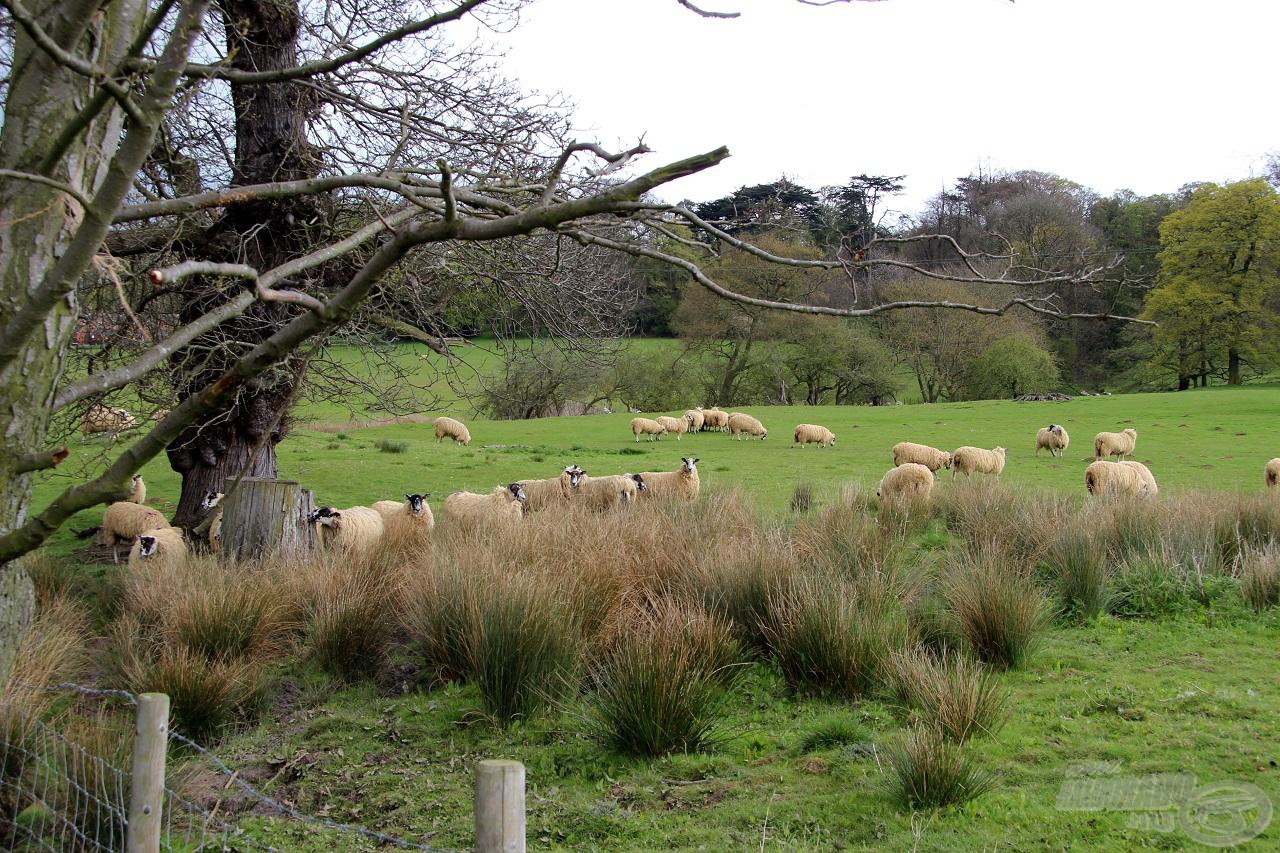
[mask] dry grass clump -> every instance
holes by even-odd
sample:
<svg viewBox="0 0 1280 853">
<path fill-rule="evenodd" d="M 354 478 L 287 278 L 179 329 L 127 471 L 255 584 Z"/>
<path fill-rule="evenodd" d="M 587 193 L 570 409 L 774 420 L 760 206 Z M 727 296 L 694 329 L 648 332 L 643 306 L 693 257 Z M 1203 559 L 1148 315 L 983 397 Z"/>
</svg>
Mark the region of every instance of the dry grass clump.
<svg viewBox="0 0 1280 853">
<path fill-rule="evenodd" d="M 480 575 L 475 569 L 465 570 L 454 562 L 435 566 L 425 560 L 414 566 L 406 580 L 399 609 L 401 621 L 419 661 L 436 682 L 464 681 L 469 671 L 467 628 L 476 604 L 470 588 Z"/>
<path fill-rule="evenodd" d="M 963 554 L 951 564 L 944 580 L 944 597 L 959 632 L 971 652 L 981 661 L 1000 668 L 1017 668 L 1023 665 L 1035 649 L 1050 615 L 1044 599 L 1024 570 L 998 549 Z"/>
<path fill-rule="evenodd" d="M 870 577 L 896 577 L 905 564 L 905 529 L 895 524 L 882 524 L 876 517 L 842 501 L 814 518 L 802 521 L 793 528 L 791 536 L 796 552 L 802 560 L 818 570 L 855 580 Z"/>
<path fill-rule="evenodd" d="M 994 481 L 984 480 L 970 480 L 945 491 L 939 505 L 948 528 L 961 537 L 969 551 L 1000 549 L 1018 566 L 1028 569 L 1041 560 L 1050 544 L 1080 505 L 1077 499 L 1056 493 L 1013 489 Z"/>
<path fill-rule="evenodd" d="M 923 722 L 938 729 L 946 739 L 961 744 L 973 736 L 995 733 L 1009 717 L 1008 692 L 1001 686 L 995 673 L 964 655 L 950 653 L 938 658 L 920 648 L 894 653 L 889 659 L 887 669 L 895 693 L 902 704 L 916 713 Z"/>
<path fill-rule="evenodd" d="M 1082 524 L 1072 524 L 1054 541 L 1047 554 L 1046 561 L 1056 583 L 1059 607 L 1063 613 L 1081 619 L 1092 619 L 1108 611 L 1112 598 L 1110 566 L 1106 539 Z"/>
<path fill-rule="evenodd" d="M 1280 605 L 1280 547 L 1274 544 L 1270 544 L 1265 547 L 1245 552 L 1241 559 L 1240 582 L 1240 591 L 1245 601 L 1255 610 L 1259 612 Z"/>
<path fill-rule="evenodd" d="M 935 726 L 924 725 L 913 728 L 888 755 L 892 782 L 891 789 L 897 801 L 906 808 L 934 808 L 967 802 L 991 789 L 995 780 L 971 761 L 963 746 L 947 739 Z"/>
<path fill-rule="evenodd" d="M 401 600 L 403 571 L 395 562 L 399 555 L 394 552 L 379 551 L 371 554 L 321 554 L 298 566 L 293 580 L 292 605 L 298 622 L 302 627 L 305 647 L 322 668 L 341 679 L 351 681 L 376 675 L 382 668 L 396 635 L 395 605 Z"/>
</svg>

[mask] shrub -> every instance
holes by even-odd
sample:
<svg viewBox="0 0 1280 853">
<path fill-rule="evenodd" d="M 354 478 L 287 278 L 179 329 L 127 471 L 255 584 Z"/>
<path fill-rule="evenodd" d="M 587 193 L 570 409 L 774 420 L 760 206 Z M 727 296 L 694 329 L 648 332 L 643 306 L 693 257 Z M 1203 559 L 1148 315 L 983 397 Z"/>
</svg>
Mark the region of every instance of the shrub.
<svg viewBox="0 0 1280 853">
<path fill-rule="evenodd" d="M 795 547 L 801 558 L 819 571 L 854 580 L 869 577 L 896 578 L 904 562 L 904 546 L 903 529 L 878 523 L 876 518 L 851 506 L 842 499 L 840 503 L 829 508 L 817 518 L 797 524 L 793 532 Z M 856 495 L 846 494 L 851 499 L 856 501 Z"/>
<path fill-rule="evenodd" d="M 998 482 L 973 478 L 944 492 L 939 503 L 948 528 L 962 538 L 967 549 L 974 552 L 1003 552 L 1012 568 L 1028 572 L 1044 555 L 1047 548 L 1070 517 L 1074 505 L 1071 498 L 1052 493 L 1016 491 Z"/>
<path fill-rule="evenodd" d="M 1280 605 L 1280 548 L 1273 544 L 1263 549 L 1246 552 L 1242 560 L 1240 583 L 1241 593 L 1246 602 L 1258 612 Z"/>
<path fill-rule="evenodd" d="M 1002 554 L 980 553 L 963 555 L 951 568 L 945 583 L 945 599 L 954 616 L 959 632 L 974 655 L 983 662 L 1002 668 L 1019 668 L 1034 650 L 1049 614 L 1045 601 L 1030 579 L 1018 568 L 1009 566 Z"/>
<path fill-rule="evenodd" d="M 159 629 L 168 642 L 184 647 L 211 660 L 248 656 L 268 657 L 276 650 L 284 628 L 284 609 L 278 589 L 268 580 L 247 570 L 227 567 L 207 568 L 211 570 L 175 592 L 159 621 Z"/>
<path fill-rule="evenodd" d="M 889 751 L 888 758 L 892 779 L 892 790 L 898 802 L 908 808 L 933 808 L 967 802 L 990 790 L 993 784 L 992 777 L 974 765 L 961 745 L 947 740 L 936 727 L 917 726 L 905 736 L 900 744 Z"/>
<path fill-rule="evenodd" d="M 1192 586 L 1184 574 L 1164 562 L 1159 552 L 1135 557 L 1120 567 L 1114 578 L 1114 595 L 1110 610 L 1116 616 L 1134 618 L 1153 618 L 1184 613 L 1194 610 L 1197 606 Z"/>
<path fill-rule="evenodd" d="M 1082 526 L 1067 529 L 1053 544 L 1046 559 L 1055 578 L 1060 608 L 1063 613 L 1082 619 L 1092 619 L 1108 610 L 1111 596 L 1109 564 L 1105 540 Z"/>
<path fill-rule="evenodd" d="M 401 440 L 379 439 L 374 445 L 379 452 L 394 454 L 398 454 L 405 453 L 409 448 L 409 442 Z"/>
<path fill-rule="evenodd" d="M 591 680 L 595 689 L 590 701 L 595 724 L 607 742 L 620 751 L 643 756 L 659 756 L 675 751 L 693 751 L 705 746 L 712 737 L 727 688 L 731 688 L 740 676 L 739 651 L 728 626 L 697 608 L 662 599 L 652 603 L 652 609 L 638 610 L 611 642 L 592 669 Z"/>
<path fill-rule="evenodd" d="M 963 655 L 952 653 L 938 659 L 919 648 L 891 655 L 888 670 L 895 693 L 904 706 L 915 711 L 923 722 L 937 729 L 946 739 L 959 743 L 979 734 L 994 734 L 1008 718 L 1008 694 L 1001 686 L 997 676 L 989 669 Z"/>
<path fill-rule="evenodd" d="M 726 553 L 722 559 L 701 561 L 687 568 L 687 573 L 680 579 L 679 588 L 687 598 L 701 603 L 709 613 L 727 621 L 731 625 L 738 640 L 744 647 L 762 656 L 770 652 L 770 636 L 767 630 L 770 618 L 769 597 L 784 589 L 796 572 L 795 555 L 787 543 L 771 538 Z"/>
</svg>

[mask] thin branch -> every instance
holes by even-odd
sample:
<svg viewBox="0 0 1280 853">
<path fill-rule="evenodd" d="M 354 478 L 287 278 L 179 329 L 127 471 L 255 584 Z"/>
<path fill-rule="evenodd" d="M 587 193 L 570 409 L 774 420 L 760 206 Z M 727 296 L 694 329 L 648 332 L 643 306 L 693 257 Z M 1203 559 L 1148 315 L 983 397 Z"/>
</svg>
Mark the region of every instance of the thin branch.
<svg viewBox="0 0 1280 853">
<path fill-rule="evenodd" d="M 256 269 L 247 265 L 188 260 L 169 267 L 151 270 L 148 275 L 153 285 L 171 284 L 193 275 L 209 275 L 244 279 L 252 283 L 256 297 L 263 302 L 271 302 L 295 304 L 303 306 L 314 312 L 322 312 L 325 306 L 319 299 L 299 291 L 274 289 L 264 286 Z"/>
<path fill-rule="evenodd" d="M 39 174 L 35 174 L 8 169 L 0 169 L 0 177 L 12 178 L 41 184 L 52 187 L 71 196 L 85 209 L 89 208 L 92 204 L 89 198 L 80 191 L 71 185 Z"/>
<path fill-rule="evenodd" d="M 718 19 L 732 19 L 740 17 L 741 13 L 737 12 L 715 12 L 702 9 L 692 3 L 691 0 L 675 0 L 678 4 L 703 17 Z"/>
<path fill-rule="evenodd" d="M 444 202 L 444 218 L 446 222 L 454 222 L 457 218 L 456 202 L 453 192 L 453 186 L 452 175 L 445 159 L 441 158 L 436 161 L 441 174 L 440 189 Z"/>
<path fill-rule="evenodd" d="M 457 358 L 452 352 L 443 338 L 433 335 L 418 327 L 399 319 L 380 312 L 372 312 L 367 316 L 370 322 L 396 333 L 419 341 L 437 353 L 444 356 L 452 364 L 457 362 Z"/>
<path fill-rule="evenodd" d="M 562 173 L 569 160 L 575 153 L 586 151 L 593 153 L 609 165 L 597 173 L 602 175 L 621 168 L 633 157 L 647 153 L 651 150 L 642 142 L 631 149 L 617 154 L 611 153 L 594 143 L 580 143 L 575 141 L 564 149 L 548 174 L 540 203 L 546 205 L 551 203 Z"/>
</svg>

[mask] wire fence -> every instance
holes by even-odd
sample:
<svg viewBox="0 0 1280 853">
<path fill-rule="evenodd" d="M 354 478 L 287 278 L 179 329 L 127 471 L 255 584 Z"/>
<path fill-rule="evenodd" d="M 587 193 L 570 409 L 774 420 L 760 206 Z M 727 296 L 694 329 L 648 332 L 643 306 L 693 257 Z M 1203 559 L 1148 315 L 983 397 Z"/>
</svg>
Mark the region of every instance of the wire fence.
<svg viewBox="0 0 1280 853">
<path fill-rule="evenodd" d="M 66 693 L 72 700 L 68 709 L 47 720 L 31 716 L 21 704 L 0 696 L 0 849 L 23 851 L 114 851 L 126 849 L 128 841 L 137 698 L 129 693 L 68 684 L 44 689 Z M 169 770 L 164 779 L 158 849 L 166 851 L 249 851 L 278 849 L 233 822 L 239 813 L 286 823 L 286 829 L 306 828 L 326 834 L 340 850 L 393 848 L 444 852 L 443 848 L 399 838 L 362 826 L 341 823 L 301 812 L 254 787 L 240 773 L 203 746 L 167 728 L 166 752 L 188 758 L 180 771 Z M 217 793 L 196 803 L 182 792 L 183 782 L 195 761 L 213 772 Z"/>
</svg>

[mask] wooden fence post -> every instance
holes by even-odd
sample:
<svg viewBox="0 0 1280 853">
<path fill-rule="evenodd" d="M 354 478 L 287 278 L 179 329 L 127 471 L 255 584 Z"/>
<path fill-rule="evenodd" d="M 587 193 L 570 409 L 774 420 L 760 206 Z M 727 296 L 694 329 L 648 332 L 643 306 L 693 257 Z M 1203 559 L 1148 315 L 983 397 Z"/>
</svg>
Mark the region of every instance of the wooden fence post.
<svg viewBox="0 0 1280 853">
<path fill-rule="evenodd" d="M 312 493 L 293 481 L 245 477 L 233 489 L 234 479 L 228 479 L 223 487 L 228 496 L 224 499 L 221 552 L 231 560 L 242 561 L 277 553 L 286 556 L 302 555 L 313 549 L 315 531 L 306 518 L 314 508 Z"/>
<path fill-rule="evenodd" d="M 159 850 L 164 800 L 165 770 L 169 728 L 169 696 L 161 693 L 144 693 L 137 697 L 135 736 L 132 757 L 132 776 L 126 832 L 126 850 L 130 853 L 155 853 Z"/>
<path fill-rule="evenodd" d="M 525 769 L 521 762 L 510 760 L 485 760 L 480 762 L 477 769 L 475 807 L 476 853 L 526 853 Z"/>
</svg>

